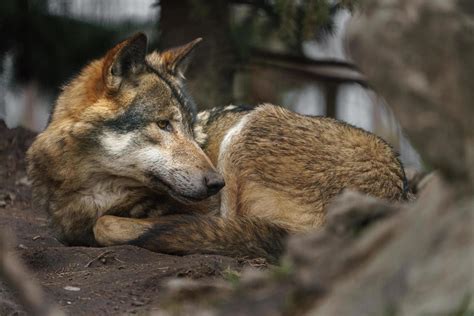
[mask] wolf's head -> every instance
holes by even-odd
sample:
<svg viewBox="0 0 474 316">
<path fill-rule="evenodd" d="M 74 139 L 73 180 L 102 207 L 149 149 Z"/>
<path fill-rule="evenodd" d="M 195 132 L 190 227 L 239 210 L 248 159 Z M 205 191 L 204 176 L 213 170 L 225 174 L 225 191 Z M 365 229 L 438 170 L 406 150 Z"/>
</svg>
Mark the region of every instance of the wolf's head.
<svg viewBox="0 0 474 316">
<path fill-rule="evenodd" d="M 166 192 L 181 202 L 190 202 L 203 199 L 218 192 L 224 185 L 223 178 L 217 172 L 208 158 L 194 140 L 192 126 L 196 110 L 192 100 L 185 92 L 182 82 L 185 59 L 200 39 L 195 40 L 183 46 L 160 53 L 156 52 L 147 55 L 147 37 L 140 33 L 114 47 L 101 59 L 92 63 L 82 71 L 80 75 L 67 86 L 59 98 L 49 127 L 67 122 L 72 126 L 70 132 L 78 142 L 84 159 L 93 163 L 88 167 L 95 171 L 133 179 L 154 190 Z"/>
</svg>

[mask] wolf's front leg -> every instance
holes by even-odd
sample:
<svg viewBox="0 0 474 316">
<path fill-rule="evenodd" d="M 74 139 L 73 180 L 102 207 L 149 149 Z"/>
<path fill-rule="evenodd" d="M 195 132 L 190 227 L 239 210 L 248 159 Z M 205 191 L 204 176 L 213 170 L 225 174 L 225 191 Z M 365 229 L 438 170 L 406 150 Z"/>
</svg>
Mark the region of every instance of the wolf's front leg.
<svg viewBox="0 0 474 316">
<path fill-rule="evenodd" d="M 104 215 L 97 220 L 93 228 L 95 239 L 99 245 L 104 246 L 122 245 L 136 239 L 153 227 L 154 223 L 157 219 L 144 219 L 120 217 L 111 215 Z"/>
</svg>

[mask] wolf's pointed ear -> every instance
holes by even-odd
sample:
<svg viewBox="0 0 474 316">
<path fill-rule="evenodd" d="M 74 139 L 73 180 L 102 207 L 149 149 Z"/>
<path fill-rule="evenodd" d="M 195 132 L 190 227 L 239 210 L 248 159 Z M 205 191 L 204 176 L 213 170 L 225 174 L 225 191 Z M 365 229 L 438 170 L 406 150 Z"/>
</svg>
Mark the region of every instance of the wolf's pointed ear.
<svg viewBox="0 0 474 316">
<path fill-rule="evenodd" d="M 140 73 L 145 69 L 145 59 L 147 51 L 147 38 L 145 34 L 141 33 L 138 33 L 130 38 L 118 44 L 107 53 L 104 59 L 102 74 L 105 85 L 109 90 L 116 91 L 120 86 L 123 80 Z"/>
<path fill-rule="evenodd" d="M 169 49 L 163 52 L 158 54 L 158 58 L 150 56 L 152 65 L 157 63 L 160 65 L 157 65 L 173 76 L 182 77 L 189 63 L 189 58 L 187 58 L 198 43 L 202 42 L 202 38 L 198 38 L 184 45 L 177 47 Z"/>
</svg>

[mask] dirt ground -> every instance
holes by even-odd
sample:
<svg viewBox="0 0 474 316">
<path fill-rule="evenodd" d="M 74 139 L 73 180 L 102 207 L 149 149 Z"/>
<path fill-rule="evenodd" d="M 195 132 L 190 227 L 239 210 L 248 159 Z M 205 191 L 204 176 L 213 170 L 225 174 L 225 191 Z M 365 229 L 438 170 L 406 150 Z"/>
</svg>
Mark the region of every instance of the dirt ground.
<svg viewBox="0 0 474 316">
<path fill-rule="evenodd" d="M 24 155 L 35 135 L 23 129 L 8 129 L 0 120 L 0 227 L 16 237 L 12 247 L 43 287 L 49 299 L 57 304 L 68 314 L 76 315 L 138 313 L 156 309 L 163 291 L 162 282 L 170 277 L 203 278 L 220 278 L 230 271 L 239 271 L 247 263 L 234 259 L 220 256 L 196 255 L 181 257 L 155 253 L 132 246 L 111 247 L 107 248 L 67 247 L 55 239 L 48 226 L 47 214 L 31 205 L 31 190 L 26 176 Z M 16 315 L 25 313 L 17 302 L 15 293 L 11 293 L 0 280 L 0 315 Z"/>
</svg>

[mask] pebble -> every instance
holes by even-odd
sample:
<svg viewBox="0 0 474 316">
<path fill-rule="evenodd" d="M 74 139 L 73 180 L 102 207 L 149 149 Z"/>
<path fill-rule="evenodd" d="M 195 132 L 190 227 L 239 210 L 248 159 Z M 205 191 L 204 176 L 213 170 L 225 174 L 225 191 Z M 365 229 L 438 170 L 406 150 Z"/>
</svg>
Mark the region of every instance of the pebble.
<svg viewBox="0 0 474 316">
<path fill-rule="evenodd" d="M 64 289 L 70 291 L 80 291 L 81 289 L 79 287 L 69 286 L 65 286 Z"/>
</svg>

